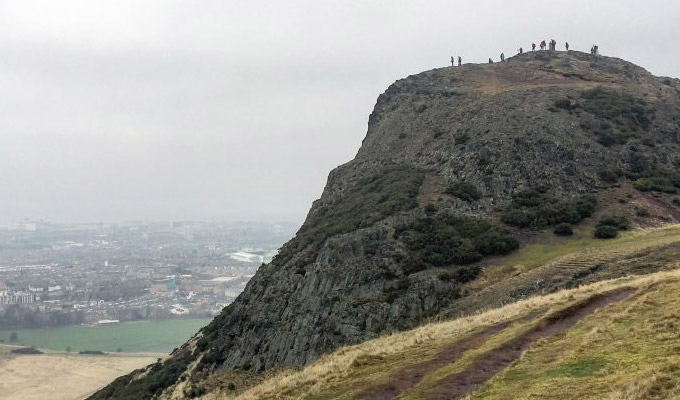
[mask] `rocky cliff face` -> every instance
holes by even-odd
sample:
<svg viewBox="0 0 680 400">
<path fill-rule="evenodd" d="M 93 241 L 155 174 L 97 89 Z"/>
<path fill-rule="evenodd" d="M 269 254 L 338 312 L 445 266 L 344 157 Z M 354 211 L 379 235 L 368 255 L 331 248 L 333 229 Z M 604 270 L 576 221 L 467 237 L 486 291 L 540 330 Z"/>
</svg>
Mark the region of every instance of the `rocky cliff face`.
<svg viewBox="0 0 680 400">
<path fill-rule="evenodd" d="M 168 360 L 118 380 L 92 398 L 144 398 L 156 395 L 197 396 L 207 378 L 229 371 L 261 372 L 284 366 L 301 366 L 340 346 L 362 342 L 388 332 L 414 327 L 445 310 L 450 313 L 462 296 L 461 285 L 475 276 L 475 268 L 465 267 L 484 257 L 515 250 L 521 231 L 504 228 L 498 218 L 522 189 L 537 188 L 557 199 L 568 200 L 584 194 L 598 195 L 602 188 L 616 182 L 634 181 L 640 190 L 671 191 L 680 184 L 680 80 L 654 77 L 642 68 L 621 60 L 575 52 L 550 54 L 541 52 L 516 56 L 503 63 L 437 69 L 399 80 L 380 96 L 369 120 L 368 133 L 355 159 L 332 171 L 320 200 L 315 201 L 302 228 L 270 264 L 262 266 L 239 298 Z"/>
</svg>

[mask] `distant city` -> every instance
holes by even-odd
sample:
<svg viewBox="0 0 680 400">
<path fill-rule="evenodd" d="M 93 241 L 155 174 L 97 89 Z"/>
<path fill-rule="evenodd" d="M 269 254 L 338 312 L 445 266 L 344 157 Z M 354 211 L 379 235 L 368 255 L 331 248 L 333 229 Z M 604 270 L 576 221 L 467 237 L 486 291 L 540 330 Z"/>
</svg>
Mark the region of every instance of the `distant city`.
<svg viewBox="0 0 680 400">
<path fill-rule="evenodd" d="M 293 236 L 298 226 L 290 223 L 163 222 L 115 224 L 58 224 L 41 221 L 25 221 L 0 229 L 0 329 L 14 329 L 85 324 L 95 325 L 131 321 L 214 316 L 237 297 L 261 264 L 271 260 L 280 246 Z"/>
</svg>

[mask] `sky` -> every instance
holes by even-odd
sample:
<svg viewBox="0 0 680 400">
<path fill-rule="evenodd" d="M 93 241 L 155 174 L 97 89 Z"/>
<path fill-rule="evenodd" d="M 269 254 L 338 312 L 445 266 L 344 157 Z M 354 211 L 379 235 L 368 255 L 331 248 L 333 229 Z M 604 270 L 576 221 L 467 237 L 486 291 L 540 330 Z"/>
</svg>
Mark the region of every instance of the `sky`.
<svg viewBox="0 0 680 400">
<path fill-rule="evenodd" d="M 365 134 L 368 117 L 379 94 L 396 80 L 418 72 L 448 65 L 451 56 L 462 56 L 464 62 L 483 62 L 547 38 L 570 42 L 572 49 L 587 51 L 596 42 L 602 54 L 624 58 L 658 75 L 680 77 L 680 23 L 680 2 L 674 0 L 467 1 L 331 0 L 243 0 L 0 0 L 0 223 L 18 222 L 26 218 L 66 222 L 112 222 L 132 220 L 268 220 L 302 222 L 313 200 L 321 195 L 329 170 L 354 158 Z"/>
</svg>

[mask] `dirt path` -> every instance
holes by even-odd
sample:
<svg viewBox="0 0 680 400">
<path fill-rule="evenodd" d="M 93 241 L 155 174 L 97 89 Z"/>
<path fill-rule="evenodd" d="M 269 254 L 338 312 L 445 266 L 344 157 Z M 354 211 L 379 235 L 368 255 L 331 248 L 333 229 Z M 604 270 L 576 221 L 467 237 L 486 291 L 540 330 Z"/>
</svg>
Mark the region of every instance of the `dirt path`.
<svg viewBox="0 0 680 400">
<path fill-rule="evenodd" d="M 593 296 L 583 301 L 547 316 L 537 326 L 522 334 L 508 341 L 502 345 L 480 356 L 462 372 L 450 376 L 439 382 L 428 399 L 433 400 L 450 400 L 461 399 L 478 388 L 497 373 L 519 358 L 524 351 L 532 344 L 539 339 L 565 331 L 574 325 L 580 320 L 593 313 L 598 309 L 631 296 L 635 290 L 631 288 L 623 288 Z"/>
<path fill-rule="evenodd" d="M 519 319 L 504 322 L 485 329 L 473 335 L 458 341 L 446 349 L 433 360 L 421 363 L 400 372 L 395 376 L 391 378 L 390 383 L 371 388 L 359 397 L 364 400 L 386 400 L 395 399 L 406 392 L 417 384 L 423 377 L 432 372 L 459 359 L 468 350 L 480 347 L 491 337 L 516 322 L 522 322 L 530 320 L 536 317 L 541 312 L 536 312 Z"/>
</svg>

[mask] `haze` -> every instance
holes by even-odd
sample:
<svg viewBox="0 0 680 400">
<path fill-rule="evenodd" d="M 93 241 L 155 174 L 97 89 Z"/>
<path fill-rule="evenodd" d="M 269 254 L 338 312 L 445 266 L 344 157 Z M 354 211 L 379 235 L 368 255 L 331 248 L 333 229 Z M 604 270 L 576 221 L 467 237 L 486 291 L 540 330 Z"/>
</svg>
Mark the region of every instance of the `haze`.
<svg viewBox="0 0 680 400">
<path fill-rule="evenodd" d="M 678 77 L 680 61 L 675 42 L 680 35 L 680 4 L 676 1 L 419 1 L 178 1 L 174 0 L 116 1 L 0 1 L 0 172 L 0 223 L 40 217 L 57 221 L 113 221 L 143 219 L 303 220 L 312 201 L 321 194 L 329 170 L 353 158 L 365 134 L 367 120 L 376 99 L 393 81 L 421 71 L 449 65 L 449 57 L 462 55 L 464 62 L 483 62 L 544 39 L 556 38 L 560 50 L 568 40 L 573 49 L 587 51 L 594 42 L 603 54 L 624 58 L 661 75 Z"/>
</svg>

